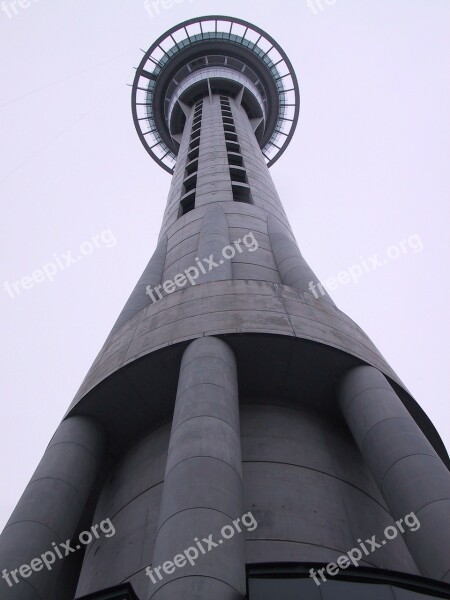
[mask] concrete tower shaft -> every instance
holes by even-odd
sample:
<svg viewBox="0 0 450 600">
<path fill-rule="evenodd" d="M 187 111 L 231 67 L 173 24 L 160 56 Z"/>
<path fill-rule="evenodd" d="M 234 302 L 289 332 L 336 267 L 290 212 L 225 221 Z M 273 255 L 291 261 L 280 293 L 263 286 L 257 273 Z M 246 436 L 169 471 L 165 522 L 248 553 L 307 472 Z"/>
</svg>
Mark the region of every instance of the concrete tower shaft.
<svg viewBox="0 0 450 600">
<path fill-rule="evenodd" d="M 181 24 L 160 37 L 145 55 L 137 71 L 132 100 L 134 121 L 141 141 L 154 160 L 173 175 L 157 247 L 74 400 L 0 540 L 0 564 L 11 570 L 47 550 L 53 536 L 74 539 L 87 526 L 111 519 L 116 535 L 93 540 L 78 560 L 56 563 L 53 572 L 43 572 L 6 591 L 10 600 L 222 600 L 265 600 L 284 597 L 404 600 L 443 596 L 448 592 L 450 539 L 445 530 L 450 504 L 449 458 L 434 426 L 368 337 L 328 296 L 312 293 L 317 279 L 300 251 L 268 169 L 288 146 L 299 112 L 298 86 L 290 62 L 276 42 L 254 25 L 225 17 L 206 17 Z M 323 594 L 309 576 L 309 568 L 323 568 L 366 539 L 381 539 L 412 511 L 422 523 L 420 531 L 404 531 L 325 584 Z M 194 562 L 175 558 L 194 545 L 198 555 Z M 198 543 L 208 538 L 218 543 L 203 553 Z M 298 189 L 293 171 L 293 194 Z"/>
</svg>

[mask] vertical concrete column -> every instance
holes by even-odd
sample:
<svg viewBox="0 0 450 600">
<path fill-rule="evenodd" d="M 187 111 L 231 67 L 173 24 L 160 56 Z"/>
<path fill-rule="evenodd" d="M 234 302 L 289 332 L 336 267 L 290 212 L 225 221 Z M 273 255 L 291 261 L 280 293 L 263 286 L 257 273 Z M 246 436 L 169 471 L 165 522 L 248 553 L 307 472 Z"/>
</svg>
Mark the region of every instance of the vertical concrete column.
<svg viewBox="0 0 450 600">
<path fill-rule="evenodd" d="M 64 600 L 73 596 L 75 581 L 60 576 L 62 571 L 67 567 L 64 549 L 60 550 L 64 558 L 59 558 L 52 544 L 66 543 L 75 534 L 97 475 L 104 453 L 105 442 L 103 430 L 92 420 L 86 417 L 75 416 L 64 420 L 58 428 L 0 538 L 0 568 L 10 574 L 0 580 L 0 598 L 7 600 Z M 41 561 L 35 562 L 47 552 L 48 568 Z M 50 553 L 54 553 L 54 560 L 52 565 Z"/>
<path fill-rule="evenodd" d="M 335 306 L 331 298 L 322 286 L 320 294 L 317 290 L 318 279 L 303 257 L 296 243 L 285 228 L 277 218 L 269 214 L 268 217 L 268 227 L 269 237 L 275 261 L 277 265 L 281 280 L 284 285 L 293 287 L 304 293 L 305 292 L 313 293 L 316 298 L 320 298 L 332 305 Z"/>
<path fill-rule="evenodd" d="M 155 250 L 151 258 L 117 320 L 112 330 L 110 335 L 114 334 L 122 325 L 141 310 L 157 300 L 164 292 L 155 288 L 162 283 L 162 279 L 167 251 L 167 236 L 163 235 L 159 241 Z"/>
<path fill-rule="evenodd" d="M 203 283 L 213 281 L 218 281 L 232 279 L 232 273 L 231 260 L 224 260 L 222 252 L 225 247 L 229 245 L 230 241 L 227 219 L 220 204 L 216 203 L 208 207 L 203 220 L 199 240 L 198 255 L 201 261 L 212 256 L 216 265 L 218 265 L 210 270 L 208 265 L 205 273 L 201 273 L 196 283 Z"/>
<path fill-rule="evenodd" d="M 161 504 L 161 510 L 151 569 L 146 575 L 151 579 L 149 599 L 158 600 L 183 600 L 194 598 L 201 600 L 243 600 L 245 592 L 244 526 L 240 533 L 233 522 L 243 515 L 243 499 L 237 379 L 235 360 L 232 352 L 225 343 L 213 336 L 194 340 L 186 349 L 182 360 Z M 204 539 L 209 539 L 216 545 L 211 547 Z M 187 548 L 193 560 L 186 559 Z"/>
<path fill-rule="evenodd" d="M 379 487 L 394 518 L 398 520 L 413 512 L 421 524 L 414 532 L 404 524 L 406 543 L 422 575 L 439 580 L 450 581 L 450 473 L 381 372 L 370 366 L 360 366 L 349 371 L 340 382 L 338 394 L 340 406 L 355 440 Z"/>
</svg>

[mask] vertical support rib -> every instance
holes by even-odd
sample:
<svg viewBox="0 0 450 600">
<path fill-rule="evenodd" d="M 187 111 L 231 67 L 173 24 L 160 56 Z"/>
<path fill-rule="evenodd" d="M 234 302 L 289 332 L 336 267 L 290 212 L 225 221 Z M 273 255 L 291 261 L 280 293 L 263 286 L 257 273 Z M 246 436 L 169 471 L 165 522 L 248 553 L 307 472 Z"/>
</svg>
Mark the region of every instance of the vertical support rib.
<svg viewBox="0 0 450 600">
<path fill-rule="evenodd" d="M 406 531 L 405 540 L 415 561 L 423 576 L 446 581 L 450 581 L 450 475 L 447 469 L 381 372 L 370 366 L 360 366 L 349 371 L 343 378 L 339 387 L 339 400 L 341 408 L 356 442 L 378 485 L 394 518 L 399 519 L 412 512 L 417 516 L 421 526 L 414 532 L 403 525 Z"/>
<path fill-rule="evenodd" d="M 117 320 L 112 330 L 110 335 L 114 333 L 122 325 L 142 309 L 150 305 L 153 301 L 147 291 L 147 287 L 153 289 L 157 286 L 162 283 L 162 277 L 165 263 L 167 248 L 167 237 L 165 234 L 159 241 L 157 246 L 151 258 Z"/>
<path fill-rule="evenodd" d="M 10 572 L 54 549 L 52 543 L 64 543 L 74 536 L 96 478 L 104 453 L 104 433 L 94 421 L 86 417 L 76 416 L 67 419 L 61 423 L 4 530 L 0 539 L 0 567 Z M 31 571 L 27 578 L 19 577 L 19 582 L 9 589 L 6 581 L 0 580 L 1 597 L 10 600 L 60 600 L 73 597 L 76 582 L 61 575 L 71 558 L 56 558 L 49 571 L 46 566 L 35 572 Z"/>
<path fill-rule="evenodd" d="M 208 208 L 203 220 L 199 241 L 198 256 L 202 262 L 203 258 L 208 258 L 212 255 L 216 264 L 222 260 L 222 264 L 210 269 L 204 262 L 205 273 L 201 273 L 196 283 L 203 283 L 213 281 L 227 280 L 232 279 L 232 271 L 231 260 L 224 260 L 222 257 L 222 251 L 230 242 L 228 224 L 226 217 L 220 204 L 213 204 Z"/>
<path fill-rule="evenodd" d="M 231 349 L 223 342 L 211 336 L 192 341 L 183 355 L 171 434 L 159 523 L 152 564 L 154 583 L 150 583 L 150 597 L 154 600 L 185 600 L 189 598 L 224 600 L 243 600 L 245 588 L 244 534 L 236 531 L 234 536 L 203 554 L 196 543 L 212 534 L 212 540 L 218 541 L 221 537 L 221 529 L 243 515 L 243 500 L 237 379 L 235 360 Z M 158 577 L 157 568 L 191 547 L 198 554 L 194 565 L 188 564 L 175 568 L 171 575 L 161 572 L 162 580 Z"/>
<path fill-rule="evenodd" d="M 268 219 L 268 230 L 273 253 L 278 269 L 282 283 L 285 285 L 293 287 L 304 293 L 305 292 L 311 293 L 310 283 L 317 284 L 318 280 L 316 276 L 303 257 L 294 240 L 290 238 L 286 230 L 280 222 L 276 218 L 269 214 Z M 318 297 L 334 306 L 333 301 L 326 292 Z"/>
</svg>

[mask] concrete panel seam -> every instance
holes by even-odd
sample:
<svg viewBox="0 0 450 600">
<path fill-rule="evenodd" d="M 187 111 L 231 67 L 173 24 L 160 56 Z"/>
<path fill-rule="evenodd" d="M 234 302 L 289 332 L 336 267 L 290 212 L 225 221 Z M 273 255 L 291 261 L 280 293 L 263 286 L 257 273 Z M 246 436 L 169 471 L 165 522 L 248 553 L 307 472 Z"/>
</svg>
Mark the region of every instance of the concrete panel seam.
<svg viewBox="0 0 450 600">
<path fill-rule="evenodd" d="M 131 504 L 140 497 L 156 487 L 160 486 L 164 483 L 164 479 L 147 488 L 135 496 L 119 508 L 115 513 L 111 515 L 111 519 L 115 518 L 118 515 Z"/>
<path fill-rule="evenodd" d="M 231 395 L 229 388 L 223 385 L 217 383 L 209 382 L 200 382 L 192 385 L 190 385 L 176 396 L 181 398 L 184 394 L 188 392 L 188 391 L 200 386 L 213 386 L 218 388 L 226 392 L 228 396 Z"/>
<path fill-rule="evenodd" d="M 33 523 L 42 526 L 48 530 L 51 531 L 55 538 L 59 540 L 59 541 L 63 541 L 62 537 L 59 534 L 46 524 L 39 521 L 34 520 L 30 519 L 22 519 L 18 521 L 15 521 L 6 525 L 2 533 L 8 529 L 8 528 L 21 523 Z"/>
<path fill-rule="evenodd" d="M 207 354 L 203 354 L 201 355 L 196 356 L 192 359 L 188 361 L 190 362 L 183 362 L 182 366 L 180 368 L 180 373 L 189 365 L 194 361 L 205 358 L 212 358 L 224 362 L 228 365 L 230 364 L 229 360 L 224 358 L 220 356 L 215 356 Z"/>
<path fill-rule="evenodd" d="M 204 414 L 200 414 L 202 415 L 197 415 L 190 417 L 179 423 L 176 426 L 172 431 L 171 435 L 176 432 L 181 425 L 190 421 L 198 419 L 209 418 L 221 421 L 227 425 L 230 429 L 236 433 L 239 438 L 240 432 L 229 422 L 222 418 L 214 415 Z M 187 388 L 190 389 L 192 388 Z"/>
<path fill-rule="evenodd" d="M 373 425 L 370 429 L 365 432 L 364 437 L 362 441 L 361 448 L 361 453 L 364 454 L 366 450 L 364 450 L 367 437 L 372 431 L 375 428 L 379 425 L 388 421 L 398 420 L 403 421 L 411 422 L 411 421 L 415 423 L 411 416 L 407 416 L 403 417 L 389 417 L 382 419 Z M 401 401 L 397 396 L 398 401 L 399 401 L 405 410 L 407 410 Z M 422 452 L 417 454 L 423 454 Z"/>
<path fill-rule="evenodd" d="M 412 453 L 402 457 L 398 459 L 393 463 L 389 466 L 387 470 L 383 476 L 381 481 L 379 485 L 381 490 L 382 488 L 383 490 L 384 481 L 386 477 L 392 468 L 397 464 L 403 460 L 412 456 L 428 456 L 432 458 L 439 458 L 435 455 L 424 453 L 420 452 L 422 453 Z"/>
<path fill-rule="evenodd" d="M 420 508 L 415 510 L 414 512 L 416 515 L 417 517 L 418 513 L 419 513 L 429 506 L 440 502 L 445 502 L 450 501 L 450 497 L 444 497 L 446 498 L 441 498 L 433 500 L 425 504 L 421 507 Z"/>
<path fill-rule="evenodd" d="M 379 502 L 379 501 L 364 490 L 355 485 L 350 482 L 330 473 L 304 465 L 292 463 L 278 461 L 262 460 L 246 460 L 242 460 L 243 465 L 246 464 L 276 464 L 316 472 L 341 482 L 346 485 L 353 488 L 360 493 L 368 497 L 379 506 L 392 518 L 392 515 L 387 507 Z"/>
<path fill-rule="evenodd" d="M 287 312 L 290 318 L 294 317 L 303 321 L 308 321 L 315 324 L 319 324 L 331 331 L 337 332 L 342 336 L 354 343 L 356 343 L 367 351 L 371 355 L 377 356 L 381 360 L 385 363 L 385 360 L 376 348 L 372 348 L 366 345 L 366 343 L 361 341 L 354 337 L 350 334 L 345 332 L 342 328 L 338 328 L 327 323 L 325 323 L 317 319 L 313 319 L 309 317 L 304 316 L 292 315 L 291 313 Z M 317 337 L 317 341 L 318 340 L 322 341 L 322 338 Z M 325 344 L 330 345 L 329 342 L 324 342 Z M 390 389 L 391 392 L 396 395 L 394 391 Z M 340 320 L 339 322 L 340 326 L 342 324 Z M 284 298 L 283 301 L 283 306 L 284 304 Z M 379 388 L 382 389 L 387 389 L 385 388 Z M 359 394 L 354 397 L 356 398 Z M 340 347 L 336 345 L 335 347 Z"/>
<path fill-rule="evenodd" d="M 87 503 L 87 498 L 83 499 L 78 490 L 71 485 L 71 484 L 64 480 L 60 478 L 51 476 L 45 476 L 47 477 L 42 477 L 34 479 L 32 479 L 29 483 L 27 487 L 27 490 L 32 485 L 35 483 L 40 481 L 51 480 L 59 481 L 63 483 L 73 490 L 78 497 L 80 499 L 83 506 Z"/>
<path fill-rule="evenodd" d="M 133 333 L 130 335 L 130 339 L 128 343 L 123 346 L 119 347 L 117 350 L 107 357 L 107 360 L 111 358 L 119 352 L 125 351 L 124 356 L 126 356 L 131 344 L 135 338 L 135 334 L 137 329 L 140 324 L 145 313 L 148 307 L 146 307 L 140 310 L 122 325 L 124 325 L 130 321 L 131 319 L 135 318 L 137 314 L 141 313 L 139 320 L 135 324 Z M 88 378 L 91 379 L 96 372 L 104 365 L 103 361 L 97 364 L 94 370 L 90 370 L 84 379 L 75 397 L 77 397 L 79 392 L 83 387 L 88 380 Z M 73 416 L 69 413 L 73 407 L 72 404 L 64 418 L 67 419 Z M 82 394 L 85 396 L 87 392 Z M 114 372 L 118 369 L 114 369 L 113 373 Z M 88 391 L 90 391 L 91 387 Z"/>
<path fill-rule="evenodd" d="M 398 398 L 398 397 L 394 390 L 389 385 L 387 381 L 387 387 L 375 386 L 366 388 L 360 391 L 352 397 L 350 401 L 345 405 L 347 410 L 358 397 L 362 394 L 369 391 L 376 390 L 381 390 L 388 391 L 392 394 Z M 384 376 L 384 375 L 380 370 L 380 374 Z M 345 374 L 344 377 L 346 376 Z"/>
<path fill-rule="evenodd" d="M 212 457 L 216 460 L 221 460 L 226 466 L 230 468 L 234 475 L 236 475 L 240 483 L 242 484 L 242 478 L 238 473 L 230 464 L 215 457 L 205 456 L 200 456 L 196 457 L 190 457 L 189 459 L 185 459 L 181 461 L 172 467 L 168 473 L 172 472 L 175 469 L 179 466 L 182 466 L 185 461 L 190 460 L 204 460 L 202 459 L 210 460 Z"/>
<path fill-rule="evenodd" d="M 48 447 L 47 446 L 47 450 L 58 445 L 63 444 L 72 445 L 77 446 L 85 450 L 94 460 L 97 464 L 102 462 L 102 459 L 99 459 L 99 457 L 94 455 L 92 451 L 90 450 L 85 446 L 77 442 L 67 441 L 62 441 L 60 442 L 50 443 Z M 64 418 L 62 422 L 63 422 L 71 418 L 72 417 L 68 416 Z"/>
<path fill-rule="evenodd" d="M 193 459 L 206 458 L 219 461 L 226 465 L 235 472 L 239 479 L 242 481 L 243 479 L 242 475 L 229 463 L 222 459 L 214 456 L 206 455 L 196 455 L 183 459 L 178 462 L 165 473 L 165 479 L 169 473 L 175 468 L 183 463 Z"/>
<path fill-rule="evenodd" d="M 278 270 L 264 264 L 250 263 L 251 262 L 232 260 L 232 264 L 241 265 L 252 267 L 258 267 L 267 269 L 273 272 L 278 274 Z M 261 281 L 258 278 L 257 281 Z M 272 283 L 274 282 L 269 282 Z"/>
<path fill-rule="evenodd" d="M 148 318 L 154 317 L 162 312 L 175 308 L 179 309 L 182 306 L 190 303 L 194 303 L 205 298 L 211 299 L 212 298 L 218 298 L 222 299 L 228 297 L 232 298 L 236 296 L 245 296 L 247 292 L 242 292 L 243 293 L 216 294 L 208 296 L 200 296 L 178 302 L 172 306 L 168 307 L 161 307 L 161 310 L 160 310 L 148 315 Z M 260 293 L 258 294 L 252 294 L 252 297 L 257 298 L 272 298 L 274 297 L 279 298 L 279 296 Z M 187 291 L 192 292 L 192 287 L 184 290 L 176 290 L 180 292 Z M 205 284 L 196 284 L 195 288 L 199 289 L 199 286 L 209 284 L 206 281 Z M 152 305 L 151 303 L 148 308 L 154 306 L 160 306 L 159 302 Z M 241 280 L 237 279 L 233 282 L 245 281 L 246 282 L 255 280 Z M 164 296 L 163 300 L 172 297 L 173 293 L 168 296 Z M 266 283 L 272 286 L 275 283 L 271 281 Z M 214 282 L 216 284 L 223 282 Z"/>
<path fill-rule="evenodd" d="M 194 510 L 204 510 L 216 513 L 223 515 L 228 518 L 232 521 L 236 518 L 236 515 L 230 515 L 221 510 L 208 506 L 192 506 L 187 508 L 181 509 L 167 517 L 158 527 L 156 532 L 155 539 L 158 535 L 160 531 L 167 522 L 178 515 L 184 513 Z"/>
<path fill-rule="evenodd" d="M 167 585 L 181 579 L 209 579 L 220 582 L 221 584 L 225 585 L 237 593 L 237 594 L 242 595 L 242 591 L 237 589 L 226 581 L 219 579 L 210 575 L 203 574 L 201 575 L 188 575 L 177 577 L 166 582 L 154 592 L 157 593 Z M 152 594 L 149 599 L 153 598 L 154 594 Z"/>
<path fill-rule="evenodd" d="M 200 316 L 218 313 L 244 312 L 249 313 L 254 312 L 250 306 L 249 308 L 245 309 L 240 308 L 216 310 L 212 310 L 207 312 L 203 310 L 201 313 L 187 317 L 183 317 L 169 321 L 161 325 L 152 328 L 152 332 L 156 331 L 159 329 L 180 321 L 188 321 L 189 319 L 196 318 Z M 286 312 L 278 310 L 270 309 L 261 309 L 257 312 L 266 312 L 279 315 L 287 316 Z M 148 334 L 148 332 L 146 332 L 131 340 L 134 341 Z M 205 331 L 203 337 L 215 337 L 213 336 L 207 336 Z M 196 303 L 199 299 L 195 299 L 191 301 Z M 292 330 L 292 334 L 295 335 L 295 331 Z M 183 290 L 178 290 L 179 293 Z M 332 329 L 329 325 L 330 329 Z"/>
</svg>

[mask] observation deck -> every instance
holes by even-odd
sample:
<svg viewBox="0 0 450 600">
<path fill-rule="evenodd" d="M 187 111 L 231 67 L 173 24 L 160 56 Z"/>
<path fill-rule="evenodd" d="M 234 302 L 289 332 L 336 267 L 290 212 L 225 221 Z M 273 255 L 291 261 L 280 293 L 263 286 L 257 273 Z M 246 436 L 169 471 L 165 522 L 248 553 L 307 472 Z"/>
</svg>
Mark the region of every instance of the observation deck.
<svg viewBox="0 0 450 600">
<path fill-rule="evenodd" d="M 186 21 L 167 31 L 148 49 L 137 69 L 132 91 L 132 110 L 134 123 L 140 139 L 147 151 L 158 164 L 169 173 L 173 174 L 186 117 L 187 108 L 203 97 L 214 93 L 225 94 L 238 99 L 247 112 L 266 163 L 270 167 L 282 154 L 288 146 L 297 125 L 300 103 L 298 83 L 290 61 L 278 43 L 261 29 L 243 20 L 222 16 L 206 16 Z"/>
</svg>

